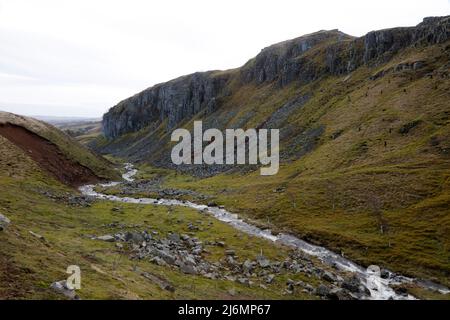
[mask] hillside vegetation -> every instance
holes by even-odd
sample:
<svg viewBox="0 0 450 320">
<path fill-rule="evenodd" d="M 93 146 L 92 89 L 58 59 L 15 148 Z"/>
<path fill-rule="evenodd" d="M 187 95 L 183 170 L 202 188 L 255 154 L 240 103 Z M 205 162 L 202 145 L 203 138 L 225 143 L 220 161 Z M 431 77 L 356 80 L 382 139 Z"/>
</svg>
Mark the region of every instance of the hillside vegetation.
<svg viewBox="0 0 450 320">
<path fill-rule="evenodd" d="M 450 286 L 450 89 L 449 72 L 450 60 L 449 17 L 427 18 L 417 27 L 374 31 L 361 38 L 354 38 L 335 30 L 318 32 L 266 48 L 256 57 L 239 69 L 192 74 L 148 89 L 118 104 L 105 115 L 103 122 L 105 136 L 91 144 L 97 150 L 142 163 L 143 178 L 159 178 L 161 188 L 192 189 L 212 197 L 230 210 L 278 230 L 287 231 L 340 252 L 365 265 L 379 264 L 409 275 L 436 280 Z M 210 166 L 174 166 L 170 160 L 170 134 L 175 127 L 192 128 L 193 120 L 202 120 L 204 128 L 280 128 L 281 168 L 277 175 L 263 178 L 255 168 Z"/>
</svg>

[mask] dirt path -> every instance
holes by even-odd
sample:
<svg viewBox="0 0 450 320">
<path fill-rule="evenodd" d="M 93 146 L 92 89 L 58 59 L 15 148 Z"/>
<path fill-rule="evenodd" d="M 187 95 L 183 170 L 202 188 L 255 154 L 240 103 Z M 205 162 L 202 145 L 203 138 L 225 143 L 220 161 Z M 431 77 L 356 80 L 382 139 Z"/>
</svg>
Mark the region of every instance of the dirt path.
<svg viewBox="0 0 450 320">
<path fill-rule="evenodd" d="M 88 168 L 66 157 L 56 145 L 50 141 L 28 130 L 23 127 L 11 124 L 0 124 L 0 134 L 20 148 L 34 160 L 43 169 L 65 184 L 75 187 L 89 183 L 99 182 L 100 179 Z"/>
</svg>

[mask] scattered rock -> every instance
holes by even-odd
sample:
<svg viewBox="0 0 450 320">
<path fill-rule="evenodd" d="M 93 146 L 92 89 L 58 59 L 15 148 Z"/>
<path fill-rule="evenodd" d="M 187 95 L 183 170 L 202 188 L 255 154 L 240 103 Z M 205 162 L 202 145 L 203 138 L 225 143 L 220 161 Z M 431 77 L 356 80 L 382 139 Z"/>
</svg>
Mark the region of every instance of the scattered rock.
<svg viewBox="0 0 450 320">
<path fill-rule="evenodd" d="M 323 297 L 328 297 L 328 296 L 330 293 L 330 288 L 322 284 L 317 287 L 316 292 L 317 295 Z"/>
<path fill-rule="evenodd" d="M 384 279 L 388 279 L 390 276 L 390 272 L 388 270 L 384 269 L 382 269 L 380 275 L 381 278 Z"/>
<path fill-rule="evenodd" d="M 56 282 L 55 282 L 51 284 L 50 288 L 57 292 L 57 293 L 61 294 L 70 299 L 75 300 L 79 300 L 79 297 L 76 295 L 75 290 L 69 288 L 65 280 L 62 281 Z"/>
<path fill-rule="evenodd" d="M 258 263 L 260 267 L 265 268 L 270 266 L 270 262 L 266 257 L 262 255 L 258 255 L 257 258 L 256 257 Z"/>
<path fill-rule="evenodd" d="M 176 233 L 171 233 L 170 235 L 169 233 L 168 239 L 171 241 L 175 242 L 179 242 L 181 240 L 180 236 Z"/>
<path fill-rule="evenodd" d="M 2 231 L 6 229 L 9 225 L 12 222 L 7 217 L 1 214 L 0 215 L 0 231 Z"/>
<path fill-rule="evenodd" d="M 342 284 L 342 288 L 346 289 L 352 293 L 369 295 L 370 297 L 370 293 L 369 289 L 361 283 L 361 280 L 355 275 L 351 277 L 344 280 Z"/>
<path fill-rule="evenodd" d="M 235 256 L 235 251 L 230 249 L 229 249 L 225 251 L 225 254 L 228 256 Z"/>
<path fill-rule="evenodd" d="M 127 242 L 131 242 L 137 244 L 139 244 L 145 241 L 146 240 L 144 236 L 140 233 L 136 232 L 127 232 L 125 235 L 125 241 Z"/>
<path fill-rule="evenodd" d="M 36 233 L 32 231 L 29 231 L 30 234 L 35 237 L 41 240 L 45 240 L 45 238 L 43 236 Z"/>
<path fill-rule="evenodd" d="M 216 242 L 216 245 L 220 247 L 225 247 L 225 242 L 221 241 L 217 241 L 219 242 Z"/>
<path fill-rule="evenodd" d="M 182 264 L 180 267 L 180 269 L 183 273 L 188 274 L 194 275 L 198 274 L 198 273 L 197 269 L 193 266 L 192 265 Z"/>
<path fill-rule="evenodd" d="M 253 268 L 254 270 L 254 265 L 251 261 L 247 259 L 243 264 L 242 267 L 244 272 L 248 273 L 252 272 Z"/>
<path fill-rule="evenodd" d="M 232 289 L 230 289 L 227 291 L 229 295 L 234 296 L 236 295 L 236 291 L 233 287 Z"/>
<path fill-rule="evenodd" d="M 109 242 L 113 242 L 115 241 L 115 237 L 111 235 L 102 235 L 104 236 L 100 236 L 96 238 L 97 240 Z"/>
<path fill-rule="evenodd" d="M 271 274 L 267 276 L 265 280 L 266 283 L 271 284 L 273 281 L 275 277 L 275 275 Z"/>
</svg>

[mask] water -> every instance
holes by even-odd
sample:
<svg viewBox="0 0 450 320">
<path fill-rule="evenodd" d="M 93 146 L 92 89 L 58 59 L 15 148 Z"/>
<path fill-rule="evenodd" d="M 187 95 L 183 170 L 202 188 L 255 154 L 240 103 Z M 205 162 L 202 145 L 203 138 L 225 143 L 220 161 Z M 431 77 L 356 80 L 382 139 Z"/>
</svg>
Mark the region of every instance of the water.
<svg viewBox="0 0 450 320">
<path fill-rule="evenodd" d="M 323 247 L 314 245 L 300 239 L 294 236 L 281 233 L 276 235 L 272 234 L 270 230 L 263 230 L 242 220 L 239 216 L 219 207 L 211 207 L 186 201 L 182 201 L 173 199 L 163 199 L 141 198 L 121 197 L 99 193 L 94 190 L 95 185 L 86 185 L 79 188 L 82 194 L 104 200 L 126 203 L 139 204 L 144 204 L 171 206 L 181 206 L 191 208 L 208 213 L 217 219 L 230 225 L 244 233 L 266 239 L 270 241 L 279 243 L 302 251 L 309 255 L 319 258 L 323 263 L 334 266 L 340 270 L 355 273 L 365 283 L 371 294 L 370 299 L 379 300 L 393 299 L 398 300 L 411 300 L 416 298 L 410 295 L 398 295 L 390 286 L 405 283 L 415 283 L 427 288 L 438 291 L 444 294 L 450 292 L 447 288 L 431 283 L 422 281 L 417 283 L 414 279 L 395 274 L 391 272 L 388 278 L 384 279 L 380 277 L 380 271 L 378 267 L 372 266 L 367 269 Z M 134 181 L 134 177 L 137 173 L 132 164 L 125 164 L 126 171 L 123 175 L 124 180 L 130 182 Z M 116 186 L 121 182 L 111 182 L 100 186 Z"/>
</svg>

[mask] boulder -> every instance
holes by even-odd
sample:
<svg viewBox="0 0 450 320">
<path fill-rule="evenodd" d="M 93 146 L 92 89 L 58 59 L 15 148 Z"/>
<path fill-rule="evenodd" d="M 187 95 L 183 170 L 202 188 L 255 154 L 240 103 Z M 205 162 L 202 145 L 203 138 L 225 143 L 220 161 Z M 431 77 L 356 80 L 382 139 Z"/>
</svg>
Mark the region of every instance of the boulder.
<svg viewBox="0 0 450 320">
<path fill-rule="evenodd" d="M 134 243 L 139 244 L 145 241 L 145 237 L 140 233 L 136 232 L 127 232 L 125 235 L 125 241 Z"/>
<path fill-rule="evenodd" d="M 321 297 L 328 297 L 328 296 L 330 293 L 330 288 L 322 284 L 318 286 L 316 290 L 316 294 Z"/>
<path fill-rule="evenodd" d="M 69 288 L 65 280 L 62 281 L 56 282 L 55 282 L 51 284 L 50 288 L 57 292 L 57 293 L 61 294 L 70 299 L 74 300 L 78 300 L 80 298 L 76 295 L 75 290 Z"/>
<path fill-rule="evenodd" d="M 180 269 L 183 273 L 187 274 L 196 275 L 198 274 L 198 272 L 195 266 L 184 264 L 183 263 L 180 267 Z"/>
<path fill-rule="evenodd" d="M 256 259 L 260 267 L 265 268 L 270 266 L 270 262 L 265 256 L 261 254 L 262 255 L 258 255 Z"/>
<path fill-rule="evenodd" d="M 1 214 L 0 215 L 0 231 L 2 231 L 6 229 L 9 225 L 11 221 L 5 216 Z"/>
</svg>

